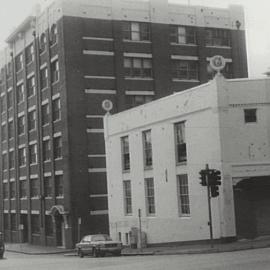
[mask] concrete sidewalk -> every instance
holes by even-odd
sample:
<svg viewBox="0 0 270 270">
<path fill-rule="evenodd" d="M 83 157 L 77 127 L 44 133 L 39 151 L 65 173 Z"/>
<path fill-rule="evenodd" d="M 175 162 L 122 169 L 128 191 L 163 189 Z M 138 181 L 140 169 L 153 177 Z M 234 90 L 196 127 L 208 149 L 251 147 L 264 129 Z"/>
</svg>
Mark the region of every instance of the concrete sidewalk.
<svg viewBox="0 0 270 270">
<path fill-rule="evenodd" d="M 141 249 L 137 249 L 125 248 L 121 251 L 123 256 L 150 255 L 162 255 L 185 254 L 201 254 L 206 253 L 229 252 L 243 250 L 270 247 L 270 236 L 266 236 L 250 240 L 242 240 L 231 243 L 215 243 L 213 247 L 210 246 L 210 244 L 195 244 L 171 246 L 164 246 L 152 247 Z M 6 251 L 26 254 L 33 255 L 37 255 L 62 254 L 70 256 L 76 255 L 76 250 L 69 250 L 61 248 L 54 247 L 38 246 L 27 244 L 22 244 L 6 243 Z"/>
</svg>

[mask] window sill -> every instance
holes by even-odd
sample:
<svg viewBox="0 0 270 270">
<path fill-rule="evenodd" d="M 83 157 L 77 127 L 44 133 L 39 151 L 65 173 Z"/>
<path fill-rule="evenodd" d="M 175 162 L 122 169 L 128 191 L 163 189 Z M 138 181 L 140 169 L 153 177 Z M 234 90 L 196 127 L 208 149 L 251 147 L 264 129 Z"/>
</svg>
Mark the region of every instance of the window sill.
<svg viewBox="0 0 270 270">
<path fill-rule="evenodd" d="M 177 46 L 183 46 L 192 47 L 196 47 L 199 45 L 195 44 L 191 44 L 179 43 L 175 43 L 171 42 L 170 45 Z"/>
<path fill-rule="evenodd" d="M 27 167 L 26 166 L 26 164 L 19 166 L 20 169 L 23 168 Z"/>
<path fill-rule="evenodd" d="M 177 161 L 176 166 L 186 166 L 187 165 L 187 161 L 182 161 L 184 162 L 178 162 Z"/>
<path fill-rule="evenodd" d="M 48 200 L 53 198 L 51 197 L 53 196 L 46 196 L 45 199 L 49 199 Z"/>
<path fill-rule="evenodd" d="M 27 200 L 27 197 L 21 197 L 20 200 Z"/>
<path fill-rule="evenodd" d="M 28 131 L 28 132 L 32 132 L 36 130 L 36 128 L 29 130 Z"/>
<path fill-rule="evenodd" d="M 146 171 L 148 171 L 153 170 L 153 166 L 145 166 L 144 169 Z"/>
<path fill-rule="evenodd" d="M 49 159 L 47 160 L 42 161 L 45 163 L 48 163 L 52 160 Z"/>
<path fill-rule="evenodd" d="M 50 44 L 50 49 L 51 49 L 57 45 L 59 43 L 56 41 L 52 44 Z"/>
<path fill-rule="evenodd" d="M 44 124 L 46 125 L 42 125 L 42 128 L 45 127 L 49 126 L 49 123 Z"/>
<path fill-rule="evenodd" d="M 64 199 L 64 195 L 60 195 L 62 196 L 56 196 L 56 199 Z"/>
<path fill-rule="evenodd" d="M 136 80 L 149 81 L 153 81 L 154 79 L 150 77 L 125 77 L 125 80 Z"/>
<path fill-rule="evenodd" d="M 45 55 L 46 51 L 46 49 L 44 49 L 44 51 L 39 52 L 40 57 L 44 55 Z"/>
<path fill-rule="evenodd" d="M 231 49 L 231 46 L 223 46 L 219 45 L 221 46 L 217 45 L 207 45 L 204 47 L 209 48 L 216 48 L 227 49 Z"/>
<path fill-rule="evenodd" d="M 36 161 L 35 163 L 31 163 L 28 165 L 33 166 L 34 166 L 38 164 Z"/>
<path fill-rule="evenodd" d="M 54 124 L 61 121 L 61 118 L 57 119 L 53 121 Z"/>
<path fill-rule="evenodd" d="M 27 97 L 27 99 L 29 99 L 35 96 L 35 93 L 33 94 L 32 95 Z"/>
<path fill-rule="evenodd" d="M 31 65 L 34 61 L 32 60 L 28 63 L 26 63 L 26 65 L 27 67 Z"/>
<path fill-rule="evenodd" d="M 16 71 L 16 74 L 21 73 L 19 72 L 23 71 L 23 66 L 20 70 Z"/>
<path fill-rule="evenodd" d="M 129 174 L 130 172 L 130 170 L 122 170 L 122 174 Z"/>
<path fill-rule="evenodd" d="M 191 219 L 191 216 L 189 215 L 180 214 L 179 217 L 181 219 L 187 219 L 187 220 Z"/>
<path fill-rule="evenodd" d="M 44 91 L 48 89 L 48 85 L 47 85 L 40 90 L 43 91 Z"/>
<path fill-rule="evenodd" d="M 153 42 L 149 40 L 150 41 L 146 40 L 135 40 L 123 39 L 124 42 L 137 43 L 147 44 L 151 44 Z"/>
<path fill-rule="evenodd" d="M 62 158 L 64 157 L 61 157 L 53 159 L 56 161 L 64 159 Z"/>
<path fill-rule="evenodd" d="M 17 104 L 18 106 L 22 104 L 23 102 L 24 104 L 24 99 L 18 103 Z"/>
<path fill-rule="evenodd" d="M 59 83 L 60 79 L 59 81 L 59 77 L 58 80 L 55 81 L 50 84 L 53 86 Z"/>
<path fill-rule="evenodd" d="M 131 213 L 129 214 L 127 213 L 123 214 L 127 217 L 130 217 L 134 215 Z"/>
<path fill-rule="evenodd" d="M 146 217 L 151 218 L 156 218 L 156 214 L 146 214 Z"/>
<path fill-rule="evenodd" d="M 26 135 L 24 134 L 26 133 L 22 133 L 17 135 L 20 137 Z"/>
<path fill-rule="evenodd" d="M 32 199 L 30 200 L 36 200 L 40 199 L 40 196 L 38 195 L 30 198 Z"/>
<path fill-rule="evenodd" d="M 181 79 L 173 78 L 172 81 L 175 82 L 194 82 L 199 83 L 200 81 L 199 80 L 191 79 L 192 80 L 185 79 Z"/>
</svg>

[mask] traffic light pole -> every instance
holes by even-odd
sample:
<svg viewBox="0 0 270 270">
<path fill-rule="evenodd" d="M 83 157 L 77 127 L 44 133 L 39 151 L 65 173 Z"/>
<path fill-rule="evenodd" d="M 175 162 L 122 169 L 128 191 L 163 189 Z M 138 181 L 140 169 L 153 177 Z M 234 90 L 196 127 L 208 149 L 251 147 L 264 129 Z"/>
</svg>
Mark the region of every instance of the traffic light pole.
<svg viewBox="0 0 270 270">
<path fill-rule="evenodd" d="M 213 248 L 213 232 L 212 221 L 211 204 L 210 187 L 209 183 L 208 174 L 207 172 L 206 177 L 207 189 L 208 205 L 209 219 L 209 223 L 208 223 L 210 231 L 210 240 L 211 248 Z M 206 170 L 208 173 L 209 168 L 208 164 L 206 164 Z"/>
</svg>

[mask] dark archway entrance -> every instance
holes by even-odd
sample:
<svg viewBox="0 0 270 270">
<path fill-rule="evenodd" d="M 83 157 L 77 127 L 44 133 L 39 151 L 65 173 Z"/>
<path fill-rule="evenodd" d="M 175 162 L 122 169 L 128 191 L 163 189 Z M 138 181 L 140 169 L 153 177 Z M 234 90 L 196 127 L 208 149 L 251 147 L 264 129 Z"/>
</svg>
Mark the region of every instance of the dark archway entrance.
<svg viewBox="0 0 270 270">
<path fill-rule="evenodd" d="M 66 245 L 66 240 L 65 229 L 67 226 L 67 218 L 68 212 L 64 211 L 64 207 L 61 205 L 56 205 L 51 208 L 50 213 L 53 219 L 55 236 L 56 245 L 58 246 L 65 247 Z"/>
<path fill-rule="evenodd" d="M 238 238 L 254 238 L 260 236 L 266 235 L 270 235 L 270 175 L 265 177 L 255 177 L 243 180 L 237 183 L 234 187 L 235 214 L 236 222 L 236 230 Z"/>
</svg>

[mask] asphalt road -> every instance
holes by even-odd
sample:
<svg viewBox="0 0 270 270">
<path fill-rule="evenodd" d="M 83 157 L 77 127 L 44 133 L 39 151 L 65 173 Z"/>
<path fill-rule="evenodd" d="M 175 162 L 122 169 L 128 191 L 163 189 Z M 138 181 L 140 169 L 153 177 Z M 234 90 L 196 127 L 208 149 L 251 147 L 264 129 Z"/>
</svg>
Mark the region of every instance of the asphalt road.
<svg viewBox="0 0 270 270">
<path fill-rule="evenodd" d="M 79 270 L 102 270 L 139 270 L 143 269 L 148 270 L 196 270 L 200 269 L 205 270 L 270 270 L 270 248 L 266 248 L 264 249 L 258 249 L 235 252 L 220 253 L 212 254 L 186 255 L 139 256 L 127 257 L 112 257 L 96 258 L 88 257 L 80 258 L 76 256 L 52 255 L 27 255 L 11 253 L 5 253 L 5 259 L 0 260 L 0 269 L 3 270 L 73 270 L 81 269 Z"/>
</svg>

